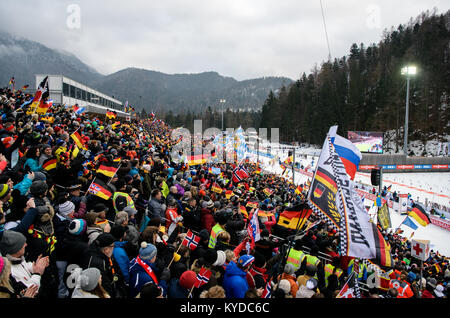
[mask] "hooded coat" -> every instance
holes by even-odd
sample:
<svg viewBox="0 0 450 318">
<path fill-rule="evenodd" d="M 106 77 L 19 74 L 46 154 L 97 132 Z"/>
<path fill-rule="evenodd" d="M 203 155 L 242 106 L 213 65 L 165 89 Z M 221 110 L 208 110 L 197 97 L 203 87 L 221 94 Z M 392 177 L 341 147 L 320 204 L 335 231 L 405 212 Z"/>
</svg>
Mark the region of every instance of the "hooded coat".
<svg viewBox="0 0 450 318">
<path fill-rule="evenodd" d="M 246 278 L 246 272 L 239 268 L 236 263 L 230 262 L 226 268 L 225 273 L 223 280 L 223 286 L 225 290 L 227 298 L 244 298 L 246 292 L 249 288 Z"/>
</svg>

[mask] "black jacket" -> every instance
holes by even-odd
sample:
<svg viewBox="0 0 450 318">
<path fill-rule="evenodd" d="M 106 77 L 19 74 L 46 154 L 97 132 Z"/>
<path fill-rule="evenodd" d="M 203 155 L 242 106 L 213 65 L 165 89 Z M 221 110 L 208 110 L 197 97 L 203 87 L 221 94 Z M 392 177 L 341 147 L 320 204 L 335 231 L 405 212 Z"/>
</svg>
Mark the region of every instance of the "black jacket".
<svg viewBox="0 0 450 318">
<path fill-rule="evenodd" d="M 113 256 L 109 259 L 100 249 L 94 241 L 89 247 L 85 254 L 81 263 L 81 267 L 84 269 L 94 267 L 99 269 L 101 273 L 102 277 L 102 285 L 111 297 L 112 298 L 127 298 L 127 287 L 124 278 L 118 265 Z"/>
</svg>

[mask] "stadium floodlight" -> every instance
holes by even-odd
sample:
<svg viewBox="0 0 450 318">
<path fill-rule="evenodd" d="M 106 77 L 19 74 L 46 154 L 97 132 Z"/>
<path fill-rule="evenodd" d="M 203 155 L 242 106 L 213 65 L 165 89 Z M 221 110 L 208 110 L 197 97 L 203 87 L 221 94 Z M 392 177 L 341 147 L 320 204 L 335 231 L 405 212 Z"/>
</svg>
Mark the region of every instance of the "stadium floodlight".
<svg viewBox="0 0 450 318">
<path fill-rule="evenodd" d="M 406 104 L 405 115 L 404 139 L 404 153 L 407 157 L 408 155 L 407 151 L 408 139 L 408 124 L 409 104 L 409 90 L 410 76 L 412 75 L 416 75 L 417 71 L 416 67 L 414 66 L 406 66 L 401 69 L 401 74 L 406 76 L 407 80 Z"/>
<path fill-rule="evenodd" d="M 404 75 L 415 75 L 417 72 L 417 68 L 414 66 L 406 66 L 401 69 L 401 74 Z"/>
</svg>

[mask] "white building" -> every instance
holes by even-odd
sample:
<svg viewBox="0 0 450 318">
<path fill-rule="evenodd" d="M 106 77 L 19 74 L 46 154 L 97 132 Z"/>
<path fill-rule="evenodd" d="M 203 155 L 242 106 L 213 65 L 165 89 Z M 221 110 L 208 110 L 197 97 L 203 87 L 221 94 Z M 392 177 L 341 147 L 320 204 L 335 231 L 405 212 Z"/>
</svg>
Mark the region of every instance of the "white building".
<svg viewBox="0 0 450 318">
<path fill-rule="evenodd" d="M 78 104 L 79 107 L 84 107 L 87 113 L 104 114 L 108 111 L 115 111 L 119 117 L 126 117 L 131 115 L 123 111 L 123 103 L 116 99 L 93 89 L 62 75 L 35 74 L 36 82 L 35 90 L 47 75 L 48 77 L 49 91 L 49 99 L 52 99 L 54 104 L 59 104 L 71 106 Z"/>
</svg>

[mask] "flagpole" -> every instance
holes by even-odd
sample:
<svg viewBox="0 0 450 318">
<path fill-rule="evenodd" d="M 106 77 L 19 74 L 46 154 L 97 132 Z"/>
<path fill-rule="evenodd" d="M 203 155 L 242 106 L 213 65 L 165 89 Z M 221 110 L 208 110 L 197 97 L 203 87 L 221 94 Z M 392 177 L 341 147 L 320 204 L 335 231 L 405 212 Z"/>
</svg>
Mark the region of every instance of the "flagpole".
<svg viewBox="0 0 450 318">
<path fill-rule="evenodd" d="M 107 184 L 110 184 L 115 176 L 120 167 L 121 167 L 122 163 L 121 162 L 116 170 L 116 172 L 114 174 L 108 182 Z"/>
<path fill-rule="evenodd" d="M 86 196 L 89 192 L 90 187 L 91 187 L 94 182 L 96 178 L 95 176 L 88 188 L 83 197 L 87 197 Z"/>
<path fill-rule="evenodd" d="M 187 297 L 188 298 L 190 298 L 192 294 L 194 287 L 195 289 L 195 283 L 194 285 L 191 289 Z"/>
<path fill-rule="evenodd" d="M 167 267 L 168 268 L 170 267 L 175 257 L 175 255 L 173 255 L 173 256 L 170 262 Z M 183 244 L 181 242 L 177 250 L 174 254 L 176 253 L 178 253 L 178 252 Z"/>
<path fill-rule="evenodd" d="M 300 230 L 299 225 L 300 227 L 300 219 L 303 219 L 299 217 L 299 219 L 296 226 L 296 232 L 295 234 L 291 236 L 291 238 L 289 242 L 288 249 L 285 256 L 283 256 L 282 268 L 284 272 L 284 268 L 287 261 L 288 256 L 292 247 L 294 238 L 295 238 Z M 278 275 L 280 264 L 279 262 L 278 265 L 275 271 L 273 272 L 277 275 Z M 274 289 L 275 290 L 277 289 L 280 282 L 280 280 L 278 280 L 276 285 Z M 268 281 L 273 278 L 274 275 L 272 275 L 272 276 Z M 271 298 L 273 298 L 273 294 L 272 292 Z M 304 210 L 303 208 L 302 212 Z"/>
</svg>

